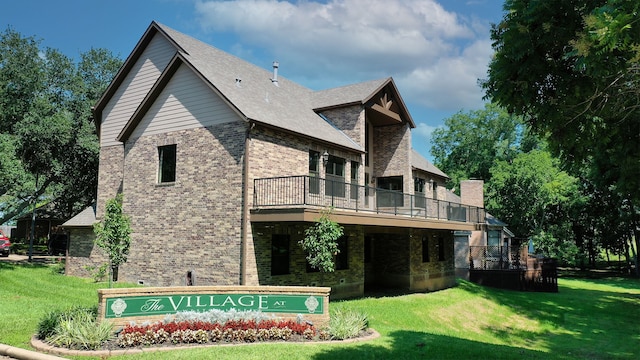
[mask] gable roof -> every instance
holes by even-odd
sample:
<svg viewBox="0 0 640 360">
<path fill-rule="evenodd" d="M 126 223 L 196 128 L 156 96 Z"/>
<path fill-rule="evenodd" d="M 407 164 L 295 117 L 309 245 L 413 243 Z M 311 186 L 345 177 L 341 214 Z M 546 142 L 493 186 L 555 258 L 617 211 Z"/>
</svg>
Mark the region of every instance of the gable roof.
<svg viewBox="0 0 640 360">
<path fill-rule="evenodd" d="M 145 98 L 118 136 L 118 141 L 125 141 L 179 66 L 187 66 L 193 71 L 244 120 L 283 130 L 355 151 L 364 152 L 363 148 L 344 133 L 318 114 L 319 109 L 336 107 L 357 103 L 365 104 L 382 90 L 389 91 L 399 105 L 401 115 L 413 128 L 415 126 L 399 94 L 392 78 L 370 81 L 322 91 L 314 91 L 280 76 L 275 84 L 272 80 L 273 73 L 189 36 L 154 21 L 150 25 L 94 109 L 94 117 L 99 131 L 102 111 L 115 92 L 154 36 L 164 36 L 176 49 L 176 53 Z"/>
<path fill-rule="evenodd" d="M 414 149 L 412 149 L 411 156 L 411 166 L 416 169 L 420 170 L 443 177 L 449 179 L 450 177 L 430 162 Z"/>
<path fill-rule="evenodd" d="M 389 78 L 374 80 L 333 88 L 319 91 L 312 93 L 312 108 L 316 111 L 357 104 L 366 105 L 375 100 L 375 96 L 383 91 L 390 92 L 392 97 L 399 103 L 398 107 L 401 117 L 405 119 L 409 124 L 411 128 L 415 128 L 415 124 L 393 80 L 390 76 Z"/>
<path fill-rule="evenodd" d="M 91 227 L 97 222 L 96 217 L 96 207 L 95 202 L 94 204 L 86 208 L 82 211 L 61 225 L 63 227 Z"/>
</svg>

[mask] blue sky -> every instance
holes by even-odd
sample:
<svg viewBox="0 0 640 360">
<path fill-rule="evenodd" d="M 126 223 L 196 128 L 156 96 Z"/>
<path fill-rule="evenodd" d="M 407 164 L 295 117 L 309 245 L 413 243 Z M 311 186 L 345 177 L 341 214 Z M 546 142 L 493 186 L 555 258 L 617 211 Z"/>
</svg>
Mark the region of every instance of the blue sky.
<svg viewBox="0 0 640 360">
<path fill-rule="evenodd" d="M 9 26 L 23 35 L 39 37 L 43 46 L 54 48 L 73 58 L 92 48 L 106 48 L 123 59 L 127 57 L 152 20 L 157 21 L 269 70 L 274 59 L 280 62 L 279 75 L 316 90 L 335 87 L 357 82 L 392 76 L 417 126 L 413 133 L 413 147 L 431 160 L 429 138 L 432 130 L 443 124 L 444 119 L 461 110 L 465 112 L 483 107 L 481 90 L 477 84 L 478 78 L 484 78 L 492 52 L 489 37 L 490 24 L 498 22 L 502 16 L 502 0 L 339 0 L 311 1 L 240 0 L 222 1 L 193 0 L 19 0 L 3 2 L 0 8 L 0 25 L 3 31 Z"/>
</svg>

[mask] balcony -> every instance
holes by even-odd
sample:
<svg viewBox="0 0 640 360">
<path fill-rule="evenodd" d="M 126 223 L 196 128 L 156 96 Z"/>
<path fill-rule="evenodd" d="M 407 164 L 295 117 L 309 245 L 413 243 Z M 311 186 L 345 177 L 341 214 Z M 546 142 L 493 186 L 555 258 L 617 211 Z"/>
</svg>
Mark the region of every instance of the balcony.
<svg viewBox="0 0 640 360">
<path fill-rule="evenodd" d="M 417 219 L 452 221 L 472 224 L 485 223 L 485 209 L 451 202 L 432 199 L 422 196 L 352 184 L 330 179 L 308 176 L 291 176 L 283 177 L 255 179 L 254 184 L 253 209 L 281 209 L 306 207 L 331 208 L 349 211 L 407 217 Z"/>
</svg>

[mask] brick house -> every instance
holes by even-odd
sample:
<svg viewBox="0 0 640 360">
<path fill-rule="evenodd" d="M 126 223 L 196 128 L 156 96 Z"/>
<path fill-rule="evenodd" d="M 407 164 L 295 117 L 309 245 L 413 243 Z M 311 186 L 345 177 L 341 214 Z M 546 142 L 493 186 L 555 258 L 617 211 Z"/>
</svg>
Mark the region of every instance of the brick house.
<svg viewBox="0 0 640 360">
<path fill-rule="evenodd" d="M 411 149 L 411 131 L 415 125 L 392 78 L 376 80 L 316 92 L 278 76 L 278 62 L 268 71 L 158 23 L 152 22 L 95 108 L 94 114 L 100 140 L 100 160 L 96 219 L 102 218 L 106 201 L 120 192 L 124 193 L 124 210 L 132 219 L 132 244 L 129 259 L 119 270 L 119 279 L 152 286 L 207 285 L 310 285 L 331 286 L 333 298 L 361 296 L 367 287 L 394 287 L 415 291 L 437 290 L 455 285 L 453 232 L 474 230 L 484 225 L 484 211 L 481 206 L 471 206 L 447 201 L 447 190 L 442 186 L 449 177 Z M 304 235 L 304 231 L 326 208 L 333 208 L 332 219 L 345 226 L 334 273 L 322 274 L 309 269 L 298 242 Z M 87 277 L 86 265 L 94 266 L 105 261 L 104 255 L 92 245 L 90 226 L 95 220 L 84 214 L 84 221 L 73 221 L 66 273 Z"/>
</svg>

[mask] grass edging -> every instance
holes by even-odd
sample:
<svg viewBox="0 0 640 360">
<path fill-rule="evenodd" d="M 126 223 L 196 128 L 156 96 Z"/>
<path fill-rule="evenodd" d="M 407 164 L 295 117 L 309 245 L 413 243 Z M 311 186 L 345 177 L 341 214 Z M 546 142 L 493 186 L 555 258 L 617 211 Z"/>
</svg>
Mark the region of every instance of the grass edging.
<svg viewBox="0 0 640 360">
<path fill-rule="evenodd" d="M 154 346 L 112 350 L 78 350 L 56 347 L 45 342 L 33 336 L 30 343 L 33 348 L 39 351 L 51 354 L 69 356 L 99 356 L 97 357 L 145 353 L 186 349 L 203 348 L 221 346 L 245 346 L 271 344 L 298 344 L 302 345 L 315 344 L 344 344 L 362 342 L 373 340 L 381 336 L 374 328 L 367 328 L 367 335 L 359 337 L 341 340 L 299 341 L 300 342 L 282 341 L 254 342 L 250 343 L 230 343 L 204 344 L 187 344 L 176 346 Z"/>
</svg>

